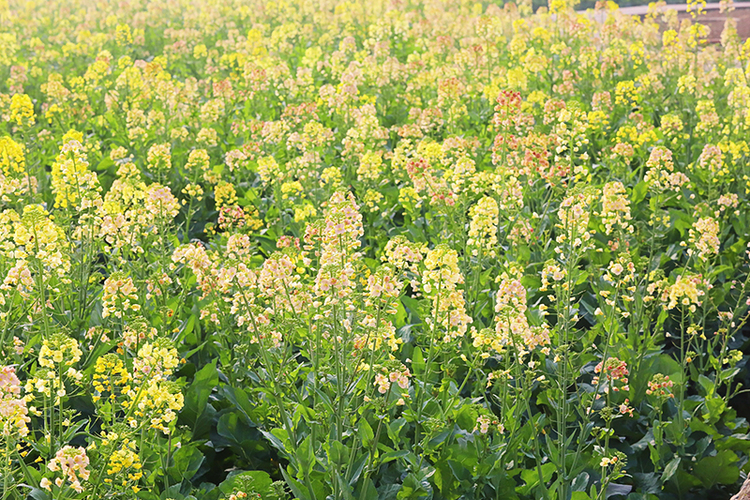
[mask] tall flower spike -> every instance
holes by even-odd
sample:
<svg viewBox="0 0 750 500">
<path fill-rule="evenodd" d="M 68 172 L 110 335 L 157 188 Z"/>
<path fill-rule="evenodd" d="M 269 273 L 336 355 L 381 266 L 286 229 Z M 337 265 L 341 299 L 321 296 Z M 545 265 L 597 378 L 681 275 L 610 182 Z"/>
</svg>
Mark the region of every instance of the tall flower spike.
<svg viewBox="0 0 750 500">
<path fill-rule="evenodd" d="M 463 293 L 457 286 L 465 281 L 458 268 L 458 255 L 456 251 L 445 245 L 439 245 L 434 249 L 429 251 L 424 261 L 425 270 L 422 278 L 422 288 L 424 295 L 430 299 L 432 307 L 430 326 L 439 329 L 437 335 L 444 343 L 460 337 L 465 334 L 472 319 L 466 314 Z"/>
<path fill-rule="evenodd" d="M 37 179 L 28 175 L 26 171 L 25 154 L 25 150 L 24 145 L 16 142 L 8 136 L 0 138 L 0 200 L 7 202 L 11 200 L 10 196 L 16 196 L 26 194 L 37 190 Z"/>
<path fill-rule="evenodd" d="M 21 383 L 15 372 L 15 368 L 3 365 L 0 369 L 0 436 L 7 438 L 16 436 L 21 437 L 27 436 L 29 432 L 27 425 L 31 422 L 28 412 L 26 401 L 21 395 Z"/>
<path fill-rule="evenodd" d="M 361 245 L 360 239 L 364 234 L 362 222 L 362 216 L 359 212 L 353 194 L 346 194 L 342 191 L 338 191 L 329 200 L 325 215 L 325 223 L 322 229 L 320 238 L 321 242 L 320 267 L 315 284 L 315 293 L 320 297 L 325 296 L 327 302 L 334 303 L 351 295 L 355 286 L 355 269 L 354 265 L 362 255 L 357 251 Z"/>
<path fill-rule="evenodd" d="M 496 254 L 497 238 L 497 227 L 499 220 L 499 212 L 498 205 L 494 198 L 485 196 L 475 205 L 470 210 L 471 219 L 470 224 L 467 244 L 471 249 L 473 255 L 478 255 L 480 248 L 485 255 L 492 256 Z"/>
<path fill-rule="evenodd" d="M 89 165 L 83 145 L 77 139 L 71 139 L 62 146 L 61 151 L 52 167 L 51 175 L 53 192 L 55 193 L 55 207 L 64 208 L 71 207 L 78 211 L 101 205 L 102 201 L 100 194 L 101 188 L 96 174 L 88 170 Z"/>
</svg>

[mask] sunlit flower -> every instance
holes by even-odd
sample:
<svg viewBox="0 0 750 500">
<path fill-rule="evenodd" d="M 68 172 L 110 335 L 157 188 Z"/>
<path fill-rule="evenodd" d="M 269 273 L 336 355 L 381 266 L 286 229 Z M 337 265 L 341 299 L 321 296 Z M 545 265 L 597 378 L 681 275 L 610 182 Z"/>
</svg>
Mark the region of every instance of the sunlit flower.
<svg viewBox="0 0 750 500">
<path fill-rule="evenodd" d="M 82 492 L 84 488 L 81 482 L 89 480 L 90 472 L 87 468 L 89 465 L 89 459 L 84 448 L 80 447 L 77 448 L 67 445 L 57 451 L 54 458 L 49 461 L 47 465 L 48 470 L 52 472 L 61 472 L 62 478 L 57 478 L 55 482 L 59 488 L 63 486 L 65 479 L 69 482 L 71 487 L 78 493 Z"/>
</svg>

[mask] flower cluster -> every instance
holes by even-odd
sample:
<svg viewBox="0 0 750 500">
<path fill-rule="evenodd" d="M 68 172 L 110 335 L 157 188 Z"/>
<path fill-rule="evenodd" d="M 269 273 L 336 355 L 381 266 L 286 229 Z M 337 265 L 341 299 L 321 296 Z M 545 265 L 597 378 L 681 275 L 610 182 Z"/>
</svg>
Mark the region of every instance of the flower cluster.
<svg viewBox="0 0 750 500">
<path fill-rule="evenodd" d="M 558 253 L 563 254 L 563 245 L 579 251 L 583 251 L 588 247 L 588 243 L 592 236 L 591 232 L 588 228 L 590 215 L 589 207 L 590 197 L 584 193 L 580 193 L 565 198 L 561 203 L 558 214 L 559 221 L 556 226 L 559 231 L 556 240 L 559 245 L 556 249 Z"/>
<path fill-rule="evenodd" d="M 58 488 L 62 489 L 66 483 L 66 481 L 70 483 L 70 487 L 78 493 L 82 492 L 85 488 L 80 482 L 89 480 L 90 472 L 87 468 L 89 465 L 89 459 L 84 448 L 66 445 L 55 453 L 55 457 L 48 462 L 47 467 L 51 472 L 60 472 L 62 477 L 57 477 L 53 482 Z M 45 477 L 40 483 L 43 488 L 51 490 L 51 482 Z"/>
<path fill-rule="evenodd" d="M 96 359 L 93 377 L 93 387 L 96 392 L 93 398 L 94 402 L 98 402 L 103 396 L 112 402 L 116 402 L 118 396 L 117 391 L 119 390 L 123 394 L 129 393 L 131 389 L 130 385 L 132 378 L 120 357 L 113 353 L 109 353 Z"/>
<path fill-rule="evenodd" d="M 656 192 L 675 191 L 679 191 L 681 187 L 689 182 L 689 178 L 683 173 L 674 171 L 673 152 L 662 146 L 656 146 L 651 152 L 646 165 L 647 170 L 644 179 L 648 184 L 650 188 Z"/>
<path fill-rule="evenodd" d="M 62 146 L 60 153 L 52 167 L 51 177 L 52 189 L 55 194 L 55 206 L 62 208 L 70 207 L 80 211 L 100 205 L 102 201 L 99 192 L 101 188 L 95 174 L 88 169 L 88 163 L 83 145 L 77 139 L 71 139 Z"/>
<path fill-rule="evenodd" d="M 115 274 L 105 279 L 102 301 L 102 317 L 106 318 L 112 315 L 117 318 L 121 318 L 126 314 L 130 312 L 139 312 L 141 306 L 137 303 L 138 297 L 137 290 L 132 279 L 128 276 L 121 274 Z"/>
<path fill-rule="evenodd" d="M 10 121 L 21 127 L 30 127 L 35 124 L 35 118 L 34 107 L 30 97 L 27 94 L 17 93 L 12 96 L 10 104 Z"/>
<path fill-rule="evenodd" d="M 136 443 L 125 437 L 118 449 L 111 454 L 108 461 L 106 472 L 109 477 L 104 479 L 105 482 L 112 482 L 119 480 L 120 486 L 124 487 L 131 483 L 137 483 L 130 487 L 134 493 L 138 493 L 139 489 L 136 485 L 143 475 L 142 470 L 142 464 L 139 456 L 136 451 Z"/>
<path fill-rule="evenodd" d="M 480 331 L 475 333 L 473 343 L 475 347 L 487 346 L 499 353 L 505 345 L 512 344 L 517 349 L 520 356 L 527 352 L 533 351 L 536 347 L 540 347 L 545 354 L 549 353 L 550 336 L 547 325 L 535 326 L 530 325 L 526 313 L 528 308 L 526 289 L 518 279 L 504 275 L 498 280 L 499 286 L 496 297 L 495 310 L 495 336 L 490 336 L 487 331 Z"/>
<path fill-rule="evenodd" d="M 692 248 L 688 249 L 689 254 L 692 254 L 694 250 L 697 250 L 697 257 L 704 261 L 710 256 L 718 253 L 721 242 L 719 238 L 719 224 L 717 220 L 711 217 L 703 217 L 698 219 L 694 225 L 689 231 L 689 241 Z"/>
<path fill-rule="evenodd" d="M 648 383 L 648 388 L 646 392 L 647 395 L 654 395 L 662 399 L 674 398 L 674 395 L 671 390 L 674 386 L 674 382 L 666 375 L 657 372 Z"/>
<path fill-rule="evenodd" d="M 31 421 L 25 398 L 21 397 L 21 383 L 16 374 L 15 367 L 3 366 L 0 369 L 0 436 L 6 439 L 19 437 L 23 438 L 29 434 L 29 430 L 28 425 Z"/>
<path fill-rule="evenodd" d="M 362 216 L 352 194 L 347 195 L 341 191 L 337 191 L 329 201 L 325 215 L 325 222 L 319 233 L 315 234 L 311 232 L 312 228 L 308 225 L 308 231 L 305 238 L 309 245 L 315 239 L 320 246 L 320 267 L 316 278 L 315 291 L 319 297 L 324 297 L 327 302 L 334 303 L 351 295 L 355 284 L 355 262 L 361 257 L 357 251 L 361 244 L 359 239 L 364 233 L 362 225 Z"/>
<path fill-rule="evenodd" d="M 147 342 L 137 351 L 137 356 L 133 362 L 134 378 L 138 380 L 143 378 L 158 379 L 164 379 L 168 378 L 179 364 L 179 360 L 177 351 L 169 340 L 163 338 L 159 338 L 152 342 Z"/>
<path fill-rule="evenodd" d="M 408 390 L 409 386 L 409 380 L 411 374 L 408 368 L 403 367 L 399 370 L 393 370 L 389 372 L 383 366 L 383 371 L 376 374 L 374 385 L 377 387 L 380 394 L 386 394 L 390 389 L 392 384 L 396 384 L 401 390 Z"/>
<path fill-rule="evenodd" d="M 82 353 L 77 340 L 61 333 L 57 333 L 42 342 L 42 346 L 39 352 L 39 356 L 38 360 L 40 366 L 52 369 L 57 367 L 62 370 L 67 369 L 80 361 Z"/>
<path fill-rule="evenodd" d="M 491 256 L 495 254 L 497 242 L 497 230 L 499 210 L 497 203 L 494 198 L 488 197 L 483 197 L 476 205 L 471 208 L 470 213 L 471 218 L 467 243 L 474 255 L 478 254 L 480 247 L 485 255 Z"/>
<path fill-rule="evenodd" d="M 398 269 L 410 268 L 412 271 L 416 271 L 415 265 L 422 261 L 425 250 L 423 245 L 418 244 L 411 242 L 403 236 L 398 236 L 389 240 L 384 249 L 384 255 L 380 258 L 384 261 L 386 261 Z"/>
<path fill-rule="evenodd" d="M 7 203 L 20 196 L 36 191 L 38 182 L 36 178 L 28 175 L 25 159 L 25 148 L 23 144 L 15 141 L 6 135 L 0 138 L 0 199 Z"/>
<path fill-rule="evenodd" d="M 695 312 L 697 307 L 702 304 L 702 298 L 705 294 L 703 287 L 703 281 L 701 277 L 697 275 L 680 275 L 672 285 L 666 285 L 662 293 L 662 300 L 663 304 L 666 309 L 673 309 L 679 305 L 687 307 L 691 312 Z"/>
<path fill-rule="evenodd" d="M 177 413 L 184 407 L 184 397 L 178 385 L 172 381 L 156 378 L 144 382 L 140 387 L 132 400 L 123 401 L 123 406 L 129 410 L 134 407 L 133 415 L 147 422 L 149 428 L 160 430 L 165 434 L 171 433 L 170 425 L 176 421 Z"/>
<path fill-rule="evenodd" d="M 629 391 L 628 381 L 629 371 L 627 367 L 627 363 L 615 357 L 610 357 L 604 362 L 599 362 L 593 371 L 597 374 L 604 373 L 606 382 L 603 386 L 604 392 L 612 391 L 617 392 L 621 390 L 626 392 Z M 596 375 L 591 382 L 595 385 L 600 385 L 600 376 Z M 622 384 L 621 386 L 615 385 L 618 383 Z"/>
<path fill-rule="evenodd" d="M 432 308 L 430 327 L 444 343 L 465 335 L 472 318 L 466 314 L 463 292 L 457 287 L 465 281 L 458 268 L 458 255 L 456 251 L 444 245 L 439 245 L 428 252 L 423 262 L 425 269 L 422 276 L 422 291 L 430 300 Z M 442 327 L 438 334 L 435 329 Z"/>
<path fill-rule="evenodd" d="M 70 266 L 70 255 L 68 251 L 68 244 L 64 231 L 51 220 L 48 212 L 39 205 L 25 205 L 20 221 L 16 221 L 16 225 L 12 240 L 16 248 L 13 254 L 16 259 L 37 261 L 31 263 L 35 268 L 37 262 L 43 266 L 42 275 L 45 281 L 54 276 L 64 281 Z"/>
<path fill-rule="evenodd" d="M 477 419 L 473 432 L 478 432 L 483 435 L 487 435 L 493 425 L 500 433 L 504 432 L 504 426 L 497 419 L 493 419 L 487 415 L 480 415 Z"/>
<path fill-rule="evenodd" d="M 605 234 L 610 235 L 616 227 L 623 231 L 632 233 L 634 229 L 630 222 L 632 219 L 629 200 L 625 195 L 626 191 L 622 183 L 618 181 L 614 181 L 604 185 L 602 189 L 602 209 L 600 215 L 605 226 Z"/>
</svg>

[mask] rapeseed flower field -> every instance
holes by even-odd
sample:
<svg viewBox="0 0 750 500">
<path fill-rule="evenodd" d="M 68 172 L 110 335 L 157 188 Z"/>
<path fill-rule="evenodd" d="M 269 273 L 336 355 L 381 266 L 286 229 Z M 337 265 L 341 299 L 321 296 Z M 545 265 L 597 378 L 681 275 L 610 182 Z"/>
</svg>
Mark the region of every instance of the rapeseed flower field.
<svg viewBox="0 0 750 500">
<path fill-rule="evenodd" d="M 325 500 L 426 499 L 662 500 L 730 498 L 750 472 L 748 337 L 750 258 L 750 43 L 740 38 L 730 14 L 717 43 L 708 43 L 709 29 L 700 22 L 705 3 L 689 3 L 686 18 L 655 3 L 644 17 L 625 16 L 612 1 L 582 13 L 568 0 L 554 0 L 533 12 L 530 0 L 502 5 L 466 0 L 122 0 L 0 0 L 0 499 L 234 500 L 243 498 Z"/>
</svg>

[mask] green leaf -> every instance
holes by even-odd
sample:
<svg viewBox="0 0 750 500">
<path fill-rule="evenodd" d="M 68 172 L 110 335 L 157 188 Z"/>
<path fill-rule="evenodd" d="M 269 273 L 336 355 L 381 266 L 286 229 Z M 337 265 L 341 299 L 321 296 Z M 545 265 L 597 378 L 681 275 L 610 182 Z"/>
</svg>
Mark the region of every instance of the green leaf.
<svg viewBox="0 0 750 500">
<path fill-rule="evenodd" d="M 368 480 L 361 484 L 361 489 L 357 490 L 354 497 L 364 500 L 378 500 L 379 498 L 378 492 L 372 480 L 368 479 Z"/>
<path fill-rule="evenodd" d="M 418 347 L 413 350 L 412 359 L 412 369 L 414 373 L 422 373 L 425 368 L 425 364 L 423 354 L 421 348 Z"/>
<path fill-rule="evenodd" d="M 396 451 L 391 451 L 381 455 L 379 460 L 380 464 L 384 464 L 401 458 L 405 458 L 409 453 L 408 451 L 404 450 L 398 450 Z"/>
<path fill-rule="evenodd" d="M 607 486 L 606 498 L 610 498 L 612 496 L 625 496 L 632 491 L 633 488 L 632 485 L 628 485 L 612 483 Z"/>
<path fill-rule="evenodd" d="M 261 249 L 263 250 L 266 255 L 270 255 L 277 251 L 276 241 L 271 239 L 267 237 L 259 236 L 255 236 L 255 240 L 256 238 L 260 244 Z"/>
<path fill-rule="evenodd" d="M 363 471 L 365 466 L 369 460 L 369 453 L 364 453 L 356 460 L 352 467 L 353 471 L 351 474 L 351 477 L 349 481 L 349 484 L 354 487 L 359 479 Z"/>
<path fill-rule="evenodd" d="M 436 471 L 433 477 L 433 482 L 441 493 L 449 498 L 451 492 L 455 491 L 458 482 L 455 480 L 453 472 L 446 462 L 442 460 L 435 463 Z"/>
<path fill-rule="evenodd" d="M 586 472 L 581 472 L 574 480 L 572 484 L 573 491 L 580 492 L 585 492 L 589 481 L 589 474 Z"/>
<path fill-rule="evenodd" d="M 455 420 L 458 426 L 465 431 L 472 432 L 476 424 L 476 417 L 472 411 L 470 406 L 467 405 L 462 407 L 455 415 Z"/>
<path fill-rule="evenodd" d="M 309 435 L 304 438 L 297 448 L 296 458 L 303 472 L 309 474 L 312 470 L 316 462 L 316 459 L 314 453 L 311 436 Z"/>
<path fill-rule="evenodd" d="M 175 480 L 179 481 L 191 479 L 199 469 L 205 458 L 195 444 L 181 446 L 173 455 L 172 460 L 173 465 L 168 468 L 169 475 Z"/>
<path fill-rule="evenodd" d="M 645 494 L 658 494 L 661 490 L 661 486 L 659 474 L 655 472 L 648 473 L 634 473 L 633 476 L 637 490 Z"/>
<path fill-rule="evenodd" d="M 420 301 L 414 298 L 406 296 L 402 296 L 401 300 L 407 311 L 411 316 L 411 321 L 416 324 L 421 323 L 419 312 L 421 304 Z"/>
<path fill-rule="evenodd" d="M 708 279 L 712 280 L 718 276 L 719 274 L 730 271 L 734 271 L 734 266 L 728 265 L 720 265 L 715 267 L 714 267 L 708 275 Z"/>
<path fill-rule="evenodd" d="M 398 300 L 396 314 L 394 318 L 394 324 L 396 328 L 400 328 L 406 324 L 407 317 L 407 313 L 405 308 L 402 302 Z"/>
<path fill-rule="evenodd" d="M 743 433 L 724 437 L 715 443 L 716 450 L 722 450 L 727 449 L 740 452 L 746 454 L 750 454 L 750 436 Z"/>
<path fill-rule="evenodd" d="M 739 468 L 735 465 L 739 459 L 735 453 L 729 450 L 723 450 L 715 456 L 706 457 L 698 461 L 692 471 L 694 476 L 698 478 L 705 487 L 709 488 L 717 484 L 734 484 L 739 478 Z"/>
<path fill-rule="evenodd" d="M 419 479 L 414 473 L 409 473 L 404 480 L 401 488 L 398 493 L 397 498 L 400 500 L 414 500 L 431 498 L 432 492 L 432 488 L 428 481 Z"/>
<path fill-rule="evenodd" d="M 401 440 L 400 433 L 407 421 L 403 418 L 400 418 L 393 421 L 387 426 L 387 430 L 389 438 L 393 444 L 394 447 L 401 445 Z"/>
<path fill-rule="evenodd" d="M 681 459 L 680 457 L 675 457 L 668 463 L 664 470 L 662 474 L 662 483 L 665 483 L 674 476 L 679 466 Z"/>
<path fill-rule="evenodd" d="M 274 433 L 263 430 L 259 431 L 266 437 L 273 447 L 277 449 L 286 455 L 286 447 L 283 441 L 277 436 Z M 274 429 L 274 431 L 278 431 L 281 429 Z"/>
<path fill-rule="evenodd" d="M 714 391 L 714 382 L 703 374 L 699 374 L 698 381 L 701 386 L 704 390 L 706 395 L 711 395 Z"/>
<path fill-rule="evenodd" d="M 254 492 L 262 495 L 271 494 L 273 487 L 273 480 L 267 472 L 263 471 L 241 471 L 230 473 L 224 481 L 219 485 L 219 489 L 226 495 L 232 494 L 235 489 L 240 489 L 243 487 L 250 486 Z"/>
<path fill-rule="evenodd" d="M 542 464 L 540 468 L 536 468 L 525 470 L 521 472 L 521 478 L 526 484 L 518 489 L 518 492 L 524 495 L 528 495 L 532 490 L 534 488 L 540 484 L 539 477 L 539 469 L 541 469 L 542 475 L 542 479 L 545 484 L 550 480 L 556 468 L 554 464 L 549 461 L 548 463 Z"/>
<path fill-rule="evenodd" d="M 363 418 L 359 422 L 358 434 L 365 448 L 368 448 L 372 446 L 372 442 L 374 439 L 374 433 L 372 428 L 367 420 Z"/>
<path fill-rule="evenodd" d="M 632 203 L 634 205 L 636 205 L 645 199 L 648 192 L 648 185 L 645 181 L 641 181 L 633 188 Z"/>
<path fill-rule="evenodd" d="M 582 284 L 588 278 L 589 274 L 590 273 L 586 271 L 582 271 L 578 273 L 578 275 L 575 284 L 578 285 Z"/>
<path fill-rule="evenodd" d="M 337 482 L 339 486 L 339 491 L 343 496 L 344 500 L 354 500 L 353 493 L 350 485 L 346 483 L 344 479 L 338 471 L 334 471 L 335 477 Z"/>
<path fill-rule="evenodd" d="M 292 492 L 295 498 L 302 500 L 316 500 L 313 499 L 305 493 L 303 493 L 304 487 L 301 483 L 291 477 L 289 473 L 282 467 L 280 469 L 281 473 Z"/>
<path fill-rule="evenodd" d="M 331 441 L 329 446 L 328 455 L 329 461 L 329 465 L 333 466 L 338 468 L 345 463 L 346 459 L 346 448 L 341 442 L 337 441 Z"/>
<path fill-rule="evenodd" d="M 704 417 L 704 421 L 711 423 L 715 423 L 719 420 L 726 409 L 726 404 L 723 398 L 718 396 L 714 396 L 710 397 L 706 397 L 704 403 L 704 407 L 706 410 Z"/>
<path fill-rule="evenodd" d="M 218 384 L 219 379 L 216 364 L 217 360 L 214 359 L 195 374 L 193 381 L 187 391 L 185 397 L 185 403 L 180 415 L 181 418 L 194 425 L 205 409 L 208 400 L 213 390 Z"/>
<path fill-rule="evenodd" d="M 110 158 L 107 156 L 100 161 L 96 167 L 97 172 L 101 172 L 105 171 L 114 166 L 114 161 Z"/>
<path fill-rule="evenodd" d="M 29 493 L 29 497 L 35 500 L 50 500 L 52 497 L 51 493 L 41 489 L 37 488 L 33 488 Z"/>
<path fill-rule="evenodd" d="M 256 411 L 259 404 L 251 402 L 247 394 L 242 388 L 230 387 L 224 386 L 226 396 L 241 413 L 245 416 L 249 423 L 255 425 Z"/>
<path fill-rule="evenodd" d="M 535 275 L 526 275 L 521 278 L 521 283 L 525 288 L 530 289 L 536 289 L 540 288 L 542 284 L 541 280 L 542 279 Z"/>
<path fill-rule="evenodd" d="M 687 231 L 692 228 L 693 220 L 691 216 L 680 210 L 670 209 L 669 212 L 670 217 L 671 225 L 680 232 L 680 236 L 683 237 L 685 236 Z"/>
</svg>

